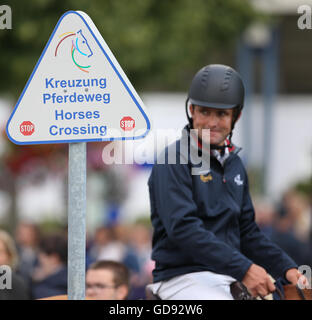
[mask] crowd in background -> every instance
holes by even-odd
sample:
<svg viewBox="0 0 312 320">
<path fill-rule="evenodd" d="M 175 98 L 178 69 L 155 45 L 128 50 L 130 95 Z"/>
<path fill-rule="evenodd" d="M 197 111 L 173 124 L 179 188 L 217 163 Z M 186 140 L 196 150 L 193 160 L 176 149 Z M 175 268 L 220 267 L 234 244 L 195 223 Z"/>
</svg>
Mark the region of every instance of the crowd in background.
<svg viewBox="0 0 312 320">
<path fill-rule="evenodd" d="M 307 265 L 312 267 L 312 199 L 294 190 L 288 190 L 283 196 L 280 202 L 275 206 L 265 201 L 255 201 L 254 203 L 256 215 L 256 221 L 263 232 L 290 255 L 298 265 Z"/>
<path fill-rule="evenodd" d="M 44 234 L 37 224 L 20 222 L 17 226 L 14 236 L 0 229 L 0 265 L 8 265 L 13 269 L 14 278 L 19 280 L 20 285 L 16 291 L 13 280 L 12 290 L 0 290 L 0 299 L 36 299 L 67 294 L 67 232 L 66 228 Z M 130 291 L 127 298 L 132 300 L 145 299 L 145 286 L 152 281 L 152 270 L 154 266 L 151 260 L 151 229 L 141 222 L 131 225 L 116 224 L 111 226 L 101 226 L 91 235 L 87 233 L 86 270 L 96 261 L 116 261 L 122 263 L 129 270 L 130 278 Z"/>
<path fill-rule="evenodd" d="M 67 293 L 67 232 L 66 228 L 54 232 L 44 233 L 38 225 L 21 221 L 17 226 L 14 234 L 10 234 L 4 230 L 0 230 L 0 265 L 8 265 L 13 269 L 12 290 L 0 290 L 0 300 L 11 299 L 37 299 L 59 295 Z M 130 278 L 130 291 L 127 298 L 131 300 L 140 299 L 145 299 L 145 286 L 152 281 L 152 272 L 154 264 L 151 258 L 151 245 L 152 229 L 144 223 L 138 223 L 131 225 L 126 225 L 118 222 L 113 225 L 107 226 L 99 226 L 93 234 L 87 234 L 86 268 L 98 261 L 116 261 L 121 263 L 129 270 Z M 254 203 L 257 223 L 264 233 L 281 247 L 300 265 L 307 265 L 312 267 L 312 208 L 310 199 L 293 190 L 288 190 L 283 197 L 278 205 L 273 205 L 263 200 L 256 199 Z"/>
</svg>

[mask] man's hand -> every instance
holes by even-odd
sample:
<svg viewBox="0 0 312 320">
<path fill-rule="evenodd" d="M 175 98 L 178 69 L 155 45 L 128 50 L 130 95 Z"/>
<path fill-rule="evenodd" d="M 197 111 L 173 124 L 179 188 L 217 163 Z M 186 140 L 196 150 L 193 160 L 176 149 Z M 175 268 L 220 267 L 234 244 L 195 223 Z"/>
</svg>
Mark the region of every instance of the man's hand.
<svg viewBox="0 0 312 320">
<path fill-rule="evenodd" d="M 307 286 L 308 286 L 308 281 L 306 277 L 299 272 L 296 268 L 292 268 L 292 269 L 287 270 L 286 275 L 285 274 L 287 280 L 293 284 L 293 285 L 297 285 L 298 284 L 301 289 L 301 287 L 303 288 Z"/>
<path fill-rule="evenodd" d="M 276 289 L 274 284 L 272 282 L 270 277 L 263 267 L 258 266 L 260 265 L 252 264 L 246 273 L 242 281 L 242 282 L 247 288 L 251 295 L 255 297 L 260 296 L 264 297 L 265 296 L 272 292 Z"/>
</svg>

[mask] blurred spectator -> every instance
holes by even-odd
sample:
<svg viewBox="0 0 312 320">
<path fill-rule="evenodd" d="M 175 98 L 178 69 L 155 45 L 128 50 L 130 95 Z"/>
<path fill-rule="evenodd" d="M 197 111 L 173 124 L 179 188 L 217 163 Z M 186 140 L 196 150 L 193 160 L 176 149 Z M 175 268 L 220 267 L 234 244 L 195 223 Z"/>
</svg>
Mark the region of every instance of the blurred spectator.
<svg viewBox="0 0 312 320">
<path fill-rule="evenodd" d="M 144 272 L 145 266 L 146 264 L 150 262 L 151 258 L 151 233 L 150 229 L 143 224 L 137 223 L 139 224 L 136 224 L 130 229 L 129 242 L 134 251 L 138 258 L 139 262 L 140 269 L 140 273 Z"/>
<path fill-rule="evenodd" d="M 86 297 L 90 299 L 99 300 L 126 300 L 129 292 L 129 272 L 125 265 L 115 261 L 97 261 L 88 268 L 86 275 Z"/>
<path fill-rule="evenodd" d="M 119 262 L 123 263 L 133 272 L 139 272 L 139 263 L 137 258 L 132 249 L 125 241 L 126 238 L 124 234 L 125 230 L 119 226 L 103 227 L 97 229 L 95 233 L 94 242 L 90 248 L 88 253 L 92 259 L 97 260 L 110 260 Z M 122 238 L 119 237 L 122 235 Z"/>
<path fill-rule="evenodd" d="M 39 247 L 39 264 L 34 271 L 32 278 L 32 294 L 34 299 L 35 299 L 65 294 L 67 293 L 67 238 L 62 234 L 53 234 L 45 236 L 41 239 Z"/>
<path fill-rule="evenodd" d="M 18 262 L 17 251 L 13 240 L 10 235 L 6 232 L 0 229 L 0 266 L 6 265 L 10 267 L 12 276 L 11 281 L 11 288 L 2 288 L 0 291 L 0 300 L 25 300 L 30 299 L 30 295 L 27 287 L 23 279 L 19 276 L 18 276 L 14 270 Z"/>
<path fill-rule="evenodd" d="M 133 250 L 138 260 L 139 266 L 139 270 L 137 273 L 133 273 L 131 277 L 131 292 L 128 299 L 145 299 L 145 288 L 147 284 L 152 282 L 152 270 L 154 265 L 151 259 L 151 231 L 148 227 L 141 223 L 138 223 L 130 228 L 129 237 L 129 243 Z"/>
<path fill-rule="evenodd" d="M 300 194 L 294 190 L 289 190 L 284 195 L 278 209 L 279 215 L 276 217 L 274 225 L 274 233 L 271 239 L 281 247 L 300 265 L 312 265 L 311 238 L 310 240 L 311 226 L 311 209 L 308 204 L 308 201 Z"/>
<path fill-rule="evenodd" d="M 102 227 L 98 229 L 97 228 L 95 238 L 97 246 L 98 244 L 97 251 L 97 260 L 105 260 L 122 261 L 125 254 L 126 249 L 122 241 L 118 239 L 112 227 Z"/>
<path fill-rule="evenodd" d="M 38 247 L 40 239 L 40 234 L 38 226 L 34 224 L 22 222 L 18 224 L 15 233 L 15 237 L 19 258 L 19 262 L 17 267 L 17 271 L 24 279 L 28 285 L 30 285 L 32 273 L 33 273 L 34 269 L 38 263 Z"/>
<path fill-rule="evenodd" d="M 292 230 L 297 238 L 304 242 L 312 241 L 311 240 L 312 218 L 312 214 L 310 205 L 307 198 L 298 192 L 294 190 L 289 190 L 283 195 L 282 201 L 280 205 L 279 212 L 282 217 L 287 217 Z"/>
<path fill-rule="evenodd" d="M 254 201 L 255 212 L 255 216 L 256 222 L 263 233 L 264 233 L 270 238 L 272 238 L 273 231 L 274 227 L 274 223 L 276 212 L 274 206 L 267 201 L 263 199 L 259 199 Z"/>
<path fill-rule="evenodd" d="M 297 195 L 292 191 L 287 193 L 283 198 L 278 212 L 273 205 L 265 201 L 256 201 L 255 203 L 256 221 L 262 231 L 274 242 L 293 258 L 298 265 L 311 265 L 312 261 L 312 254 L 310 250 L 311 245 L 308 240 L 309 229 L 309 225 L 305 226 L 302 225 L 302 221 L 309 221 L 305 216 L 306 212 L 303 208 L 302 198 Z"/>
<path fill-rule="evenodd" d="M 94 242 L 89 249 L 88 254 L 96 260 L 109 260 L 119 262 L 125 265 L 128 269 L 130 273 L 130 283 L 131 289 L 129 295 L 129 299 L 133 300 L 140 299 L 145 299 L 145 286 L 151 282 L 152 275 L 150 270 L 152 270 L 150 257 L 151 253 L 151 239 L 150 230 L 142 224 L 137 224 L 133 226 L 117 224 L 109 227 L 101 227 L 96 230 Z"/>
</svg>

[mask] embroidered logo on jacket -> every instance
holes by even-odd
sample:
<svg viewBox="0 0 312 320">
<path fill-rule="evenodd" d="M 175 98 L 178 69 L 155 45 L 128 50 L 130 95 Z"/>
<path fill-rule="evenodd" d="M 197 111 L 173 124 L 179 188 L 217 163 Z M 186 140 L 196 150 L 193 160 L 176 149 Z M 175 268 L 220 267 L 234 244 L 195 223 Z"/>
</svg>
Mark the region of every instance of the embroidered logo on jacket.
<svg viewBox="0 0 312 320">
<path fill-rule="evenodd" d="M 200 177 L 201 181 L 205 182 L 205 183 L 209 181 L 213 180 L 212 175 L 210 173 L 207 175 L 202 175 L 204 174 L 200 175 Z"/>
<path fill-rule="evenodd" d="M 234 178 L 234 182 L 239 186 L 243 185 L 243 180 L 241 180 L 240 174 L 236 175 Z"/>
</svg>

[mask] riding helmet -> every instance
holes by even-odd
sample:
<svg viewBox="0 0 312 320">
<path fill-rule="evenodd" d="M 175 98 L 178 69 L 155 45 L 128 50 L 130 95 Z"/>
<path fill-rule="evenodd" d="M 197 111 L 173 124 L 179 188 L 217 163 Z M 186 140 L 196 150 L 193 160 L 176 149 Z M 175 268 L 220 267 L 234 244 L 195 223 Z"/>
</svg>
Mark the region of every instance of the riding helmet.
<svg viewBox="0 0 312 320">
<path fill-rule="evenodd" d="M 240 75 L 232 68 L 226 65 L 212 64 L 202 68 L 202 69 L 197 72 L 192 81 L 189 91 L 188 97 L 191 104 L 200 106 L 225 109 L 237 107 L 238 105 L 242 110 L 244 103 L 244 86 Z"/>
</svg>

